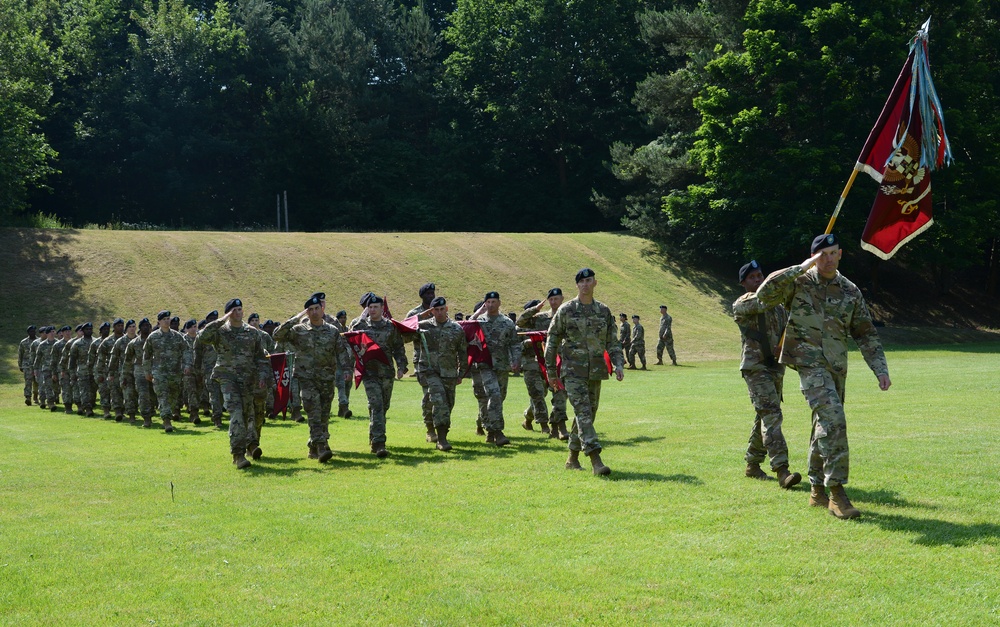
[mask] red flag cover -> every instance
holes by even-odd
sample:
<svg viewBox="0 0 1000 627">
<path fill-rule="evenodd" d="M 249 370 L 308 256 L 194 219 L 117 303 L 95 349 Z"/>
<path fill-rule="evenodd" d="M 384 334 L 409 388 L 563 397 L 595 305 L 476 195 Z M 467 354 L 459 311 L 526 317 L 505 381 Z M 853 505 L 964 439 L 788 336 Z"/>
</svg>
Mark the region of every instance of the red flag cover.
<svg viewBox="0 0 1000 627">
<path fill-rule="evenodd" d="M 547 338 L 547 331 L 532 331 L 525 334 L 528 340 L 532 342 L 532 346 L 544 380 L 550 387 L 554 387 L 549 380 L 548 371 L 545 363 L 544 354 L 544 345 Z M 561 373 L 561 358 L 557 353 L 556 362 L 556 376 L 559 377 Z"/>
<path fill-rule="evenodd" d="M 394 319 L 389 318 L 393 324 L 401 333 L 406 334 L 419 333 L 418 316 L 415 315 L 398 322 Z"/>
<path fill-rule="evenodd" d="M 607 369 L 608 375 L 612 374 L 613 370 L 612 362 L 609 354 L 606 350 L 604 353 L 604 359 Z"/>
<path fill-rule="evenodd" d="M 382 348 L 363 331 L 349 331 L 342 334 L 354 353 L 355 359 L 355 386 L 358 387 L 365 372 L 365 367 L 367 363 L 373 360 L 377 360 L 389 365 L 391 365 L 389 360 Z"/>
<path fill-rule="evenodd" d="M 276 384 L 276 388 L 273 408 L 270 417 L 274 417 L 281 413 L 285 413 L 290 399 L 290 374 L 288 370 L 286 353 L 276 353 L 270 355 L 271 366 Z"/>
<path fill-rule="evenodd" d="M 468 363 L 470 367 L 475 363 L 487 363 L 492 366 L 493 362 L 492 357 L 488 348 L 485 335 L 479 322 L 472 320 L 457 321 L 465 332 L 468 345 L 467 351 Z"/>
</svg>

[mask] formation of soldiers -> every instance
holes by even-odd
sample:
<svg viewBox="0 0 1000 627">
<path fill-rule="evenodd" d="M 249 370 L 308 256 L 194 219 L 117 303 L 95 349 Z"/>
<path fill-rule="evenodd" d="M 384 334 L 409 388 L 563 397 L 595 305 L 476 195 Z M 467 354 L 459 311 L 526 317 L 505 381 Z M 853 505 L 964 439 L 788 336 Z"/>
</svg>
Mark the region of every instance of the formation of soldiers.
<svg viewBox="0 0 1000 627">
<path fill-rule="evenodd" d="M 578 295 L 564 304 L 561 288 L 550 289 L 546 299 L 529 302 L 515 321 L 500 311 L 500 294 L 490 290 L 467 319 L 478 325 L 491 358 L 473 361 L 468 357 L 470 342 L 466 329 L 449 318 L 447 301 L 431 282 L 420 287 L 421 304 L 408 312 L 409 328 L 387 317 L 384 300 L 370 291 L 360 298 L 361 313 L 348 324 L 344 309 L 334 317 L 325 312 L 325 293 L 313 293 L 299 313 L 280 324 L 253 314 L 244 322 L 242 301 L 236 297 L 225 304 L 223 316 L 213 310 L 201 320 L 182 322 L 167 309 L 156 314 L 156 329 L 148 318 L 104 322 L 95 338 L 92 325 L 28 327 L 28 336 L 19 344 L 19 366 L 25 375 L 25 403 L 47 409 L 93 417 L 98 406 L 107 420 L 135 423 L 138 415 L 149 429 L 158 410 L 164 432 L 171 433 L 185 406 L 193 425 L 201 424 L 201 413 L 210 414 L 215 427 L 223 428 L 224 411 L 229 413 L 230 452 L 237 468 L 246 468 L 262 456 L 261 431 L 278 391 L 269 355 L 282 352 L 290 356 L 291 419 L 309 424 L 306 457 L 326 463 L 334 456 L 329 444 L 329 421 L 334 397 L 339 401 L 338 417 L 350 418 L 349 399 L 352 376 L 357 372 L 368 399 L 370 449 L 377 458 L 388 457 L 386 424 L 394 382 L 409 371 L 405 345 L 412 342 L 416 375 L 423 392 L 422 410 L 428 441 L 443 452 L 453 449 L 448 440 L 456 386 L 469 376 L 478 405 L 477 431 L 490 446 L 506 447 L 504 410 L 509 374 L 523 372 L 530 399 L 521 427 L 533 431 L 535 422 L 551 438 L 567 441 L 570 454 L 566 466 L 578 470 L 580 451 L 590 457 L 595 475 L 609 474 L 593 427 L 601 381 L 609 377 L 605 355 L 620 381 L 625 358 L 609 308 L 593 299 L 596 276 L 587 268 L 576 275 Z M 533 340 L 520 337 L 517 330 L 551 333 L 542 355 Z M 567 427 L 566 400 L 574 406 L 576 419 Z M 378 350 L 383 359 L 361 359 Z M 545 400 L 551 392 L 551 411 Z"/>
</svg>

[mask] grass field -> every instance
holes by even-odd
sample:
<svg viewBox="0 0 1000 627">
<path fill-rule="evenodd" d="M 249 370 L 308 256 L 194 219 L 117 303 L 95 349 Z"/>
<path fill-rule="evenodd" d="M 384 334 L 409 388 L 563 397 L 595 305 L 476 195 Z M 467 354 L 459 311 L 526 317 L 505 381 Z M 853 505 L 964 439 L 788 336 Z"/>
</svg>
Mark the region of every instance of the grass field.
<svg viewBox="0 0 1000 627">
<path fill-rule="evenodd" d="M 515 426 L 527 399 L 521 379 L 513 379 L 506 413 L 513 446 L 491 450 L 473 435 L 474 402 L 468 383 L 460 387 L 451 454 L 438 453 L 423 441 L 418 386 L 412 378 L 397 383 L 388 428 L 391 457 L 381 462 L 367 453 L 365 420 L 336 420 L 331 429 L 334 460 L 326 467 L 305 459 L 306 426 L 278 420 L 264 427 L 264 458 L 247 472 L 231 466 L 225 433 L 184 422 L 174 435 L 23 406 L 19 385 L 0 385 L 0 624 L 142 624 L 629 625 L 674 624 L 745 625 L 994 625 L 1000 623 L 1000 428 L 997 411 L 1000 344 L 934 350 L 894 350 L 888 355 L 894 386 L 885 394 L 854 352 L 847 388 L 853 466 L 848 492 L 864 516 L 845 522 L 807 504 L 807 487 L 786 491 L 741 476 L 751 409 L 735 361 L 713 361 L 627 373 L 624 383 L 606 382 L 597 424 L 613 474 L 607 479 L 563 469 L 565 446 Z M 791 372 L 787 382 L 785 431 L 795 469 L 804 472 L 809 416 Z M 364 390 L 356 390 L 352 407 L 363 414 Z"/>
</svg>

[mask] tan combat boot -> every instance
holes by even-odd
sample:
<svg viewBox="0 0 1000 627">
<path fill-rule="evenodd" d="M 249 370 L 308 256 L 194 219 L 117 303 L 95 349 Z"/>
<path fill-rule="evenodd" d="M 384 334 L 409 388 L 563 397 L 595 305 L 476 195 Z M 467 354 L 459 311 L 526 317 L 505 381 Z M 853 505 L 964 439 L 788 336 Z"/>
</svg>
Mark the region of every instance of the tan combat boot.
<svg viewBox="0 0 1000 627">
<path fill-rule="evenodd" d="M 824 485 L 811 485 L 811 489 L 809 503 L 810 506 L 827 508 L 829 505 L 829 499 L 826 493 Z"/>
<path fill-rule="evenodd" d="M 565 465 L 566 469 L 577 470 L 582 470 L 582 467 L 579 462 L 579 451 L 571 450 L 570 449 L 568 458 Z"/>
<path fill-rule="evenodd" d="M 252 443 L 248 445 L 246 455 L 250 457 L 254 460 L 258 460 L 262 455 L 262 449 L 256 443 Z"/>
<path fill-rule="evenodd" d="M 152 421 L 151 417 L 144 417 L 142 425 L 143 428 L 152 428 Z"/>
<path fill-rule="evenodd" d="M 597 476 L 605 476 L 611 474 L 611 469 L 602 462 L 600 455 L 600 451 L 596 451 L 589 454 L 593 470 L 593 474 Z"/>
<path fill-rule="evenodd" d="M 439 437 L 435 430 L 434 425 L 426 425 L 426 441 L 429 443 L 436 443 Z"/>
<path fill-rule="evenodd" d="M 762 480 L 766 480 L 769 479 L 769 475 L 768 475 L 761 469 L 759 464 L 748 463 L 745 470 L 745 476 L 751 478 Z"/>
<path fill-rule="evenodd" d="M 161 420 L 163 420 L 163 428 L 165 433 L 172 433 L 174 430 L 174 426 L 173 428 L 171 420 L 169 417 L 165 417 Z"/>
<path fill-rule="evenodd" d="M 563 421 L 556 424 L 558 433 L 557 438 L 561 441 L 569 441 L 569 434 L 566 427 L 566 421 Z"/>
<path fill-rule="evenodd" d="M 290 417 L 294 422 L 301 423 L 305 421 L 301 414 L 301 408 L 293 408 Z"/>
<path fill-rule="evenodd" d="M 789 473 L 787 466 L 782 466 L 775 470 L 779 484 L 782 489 L 788 489 L 800 483 L 802 478 L 800 473 Z"/>
<path fill-rule="evenodd" d="M 233 453 L 233 464 L 235 464 L 237 468 L 242 470 L 251 466 L 252 465 L 250 461 L 246 459 L 244 453 Z"/>
<path fill-rule="evenodd" d="M 224 426 L 222 422 L 222 417 L 220 416 L 213 416 L 213 424 L 216 428 L 220 429 L 224 429 Z"/>
<path fill-rule="evenodd" d="M 828 509 L 831 514 L 840 519 L 852 519 L 860 516 L 860 511 L 854 508 L 847 496 L 842 485 L 830 486 L 830 492 Z"/>
<path fill-rule="evenodd" d="M 550 430 L 549 425 L 547 421 L 538 421 L 539 426 L 542 433 L 549 434 Z"/>
<path fill-rule="evenodd" d="M 492 442 L 498 447 L 502 447 L 510 444 L 510 440 L 505 436 L 502 430 L 498 430 L 492 433 L 493 438 Z"/>
<path fill-rule="evenodd" d="M 308 447 L 307 459 L 319 459 L 318 449 L 316 445 L 309 444 Z"/>
<path fill-rule="evenodd" d="M 319 463 L 325 463 L 329 461 L 333 457 L 333 453 L 329 446 L 327 442 L 320 442 L 316 447 L 317 452 L 317 456 Z"/>
<path fill-rule="evenodd" d="M 448 451 L 452 450 L 452 445 L 447 440 L 447 434 L 449 429 L 445 427 L 439 427 L 436 431 L 437 438 L 436 445 L 437 450 L 444 451 Z"/>
</svg>

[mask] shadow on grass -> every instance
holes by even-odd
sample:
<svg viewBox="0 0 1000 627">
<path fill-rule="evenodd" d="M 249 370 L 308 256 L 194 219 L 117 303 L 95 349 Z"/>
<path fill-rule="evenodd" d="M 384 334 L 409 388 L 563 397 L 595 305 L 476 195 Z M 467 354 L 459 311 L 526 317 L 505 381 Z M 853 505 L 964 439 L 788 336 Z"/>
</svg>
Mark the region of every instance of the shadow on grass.
<svg viewBox="0 0 1000 627">
<path fill-rule="evenodd" d="M 874 524 L 888 531 L 918 534 L 913 543 L 928 546 L 948 546 L 959 547 L 971 544 L 985 543 L 993 545 L 1000 544 L 1000 525 L 989 523 L 963 524 L 931 519 L 924 519 L 892 514 L 883 514 L 863 512 L 862 516 L 858 521 L 862 524 Z"/>
<path fill-rule="evenodd" d="M 638 481 L 671 482 L 692 485 L 703 485 L 703 481 L 699 478 L 695 476 L 683 474 L 664 475 L 657 473 L 640 472 L 618 471 L 613 471 L 607 480 L 612 481 Z"/>
<path fill-rule="evenodd" d="M 632 436 L 634 437 L 619 440 L 613 439 L 603 440 L 608 446 L 617 446 L 630 447 L 663 440 L 666 438 L 662 436 L 657 437 L 647 436 Z"/>
<path fill-rule="evenodd" d="M 915 503 L 902 498 L 895 491 L 883 489 L 873 490 L 867 490 L 859 488 L 848 487 L 848 495 L 852 501 L 856 501 L 895 507 L 918 507 L 926 509 L 934 509 L 936 506 L 919 503 Z"/>
</svg>

